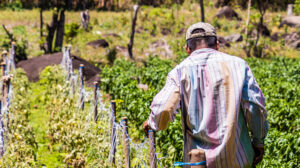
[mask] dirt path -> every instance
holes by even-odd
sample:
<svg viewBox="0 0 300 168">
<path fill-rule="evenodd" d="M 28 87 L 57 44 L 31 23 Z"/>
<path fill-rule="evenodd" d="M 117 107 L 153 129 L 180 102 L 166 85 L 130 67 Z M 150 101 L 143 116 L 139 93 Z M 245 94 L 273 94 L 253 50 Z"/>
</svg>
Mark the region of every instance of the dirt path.
<svg viewBox="0 0 300 168">
<path fill-rule="evenodd" d="M 58 158 L 61 158 L 59 153 L 58 152 L 54 152 L 49 149 L 50 144 L 49 146 L 50 141 L 47 137 L 47 128 L 49 123 L 50 115 L 45 108 L 46 107 L 42 103 L 31 106 L 36 108 L 30 109 L 32 112 L 30 118 L 30 123 L 34 129 L 35 131 L 36 140 L 38 144 L 38 149 L 36 149 L 38 162 L 42 165 L 44 165 L 48 168 L 57 167 L 63 167 L 63 162 Z M 40 87 L 34 87 L 39 89 L 33 89 L 33 95 L 39 95 L 41 92 Z"/>
</svg>

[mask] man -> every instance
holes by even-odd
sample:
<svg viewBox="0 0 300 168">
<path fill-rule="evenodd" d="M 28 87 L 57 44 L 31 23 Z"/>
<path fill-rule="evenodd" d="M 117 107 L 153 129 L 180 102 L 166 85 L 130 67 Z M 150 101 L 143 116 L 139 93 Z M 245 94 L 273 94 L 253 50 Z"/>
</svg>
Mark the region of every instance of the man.
<svg viewBox="0 0 300 168">
<path fill-rule="evenodd" d="M 218 51 L 219 45 L 214 27 L 207 23 L 199 22 L 189 27 L 186 34 L 186 52 L 190 55 L 178 65 L 168 74 L 165 86 L 155 97 L 150 108 L 152 111 L 148 120 L 144 124 L 143 129 L 147 132 L 150 128 L 157 131 L 167 128 L 168 122 L 173 121 L 175 116 L 177 107 L 180 105 L 182 113 L 182 124 L 184 135 L 184 162 L 190 162 L 189 152 L 195 149 L 205 152 L 206 164 L 207 168 L 216 167 L 229 168 L 242 167 L 253 167 L 262 160 L 264 149 L 264 142 L 269 126 L 266 119 L 267 115 L 264 105 L 264 97 L 247 63 L 240 58 L 228 55 Z"/>
</svg>

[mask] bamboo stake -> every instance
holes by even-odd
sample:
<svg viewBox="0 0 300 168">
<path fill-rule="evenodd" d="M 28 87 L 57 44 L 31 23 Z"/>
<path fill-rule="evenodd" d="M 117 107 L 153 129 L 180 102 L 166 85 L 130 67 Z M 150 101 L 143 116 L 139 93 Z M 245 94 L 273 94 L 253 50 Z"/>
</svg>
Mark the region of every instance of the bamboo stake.
<svg viewBox="0 0 300 168">
<path fill-rule="evenodd" d="M 156 149 L 155 136 L 155 132 L 153 130 L 149 130 L 149 139 L 150 155 L 150 168 L 157 168 L 157 164 Z"/>
<path fill-rule="evenodd" d="M 5 76 L 3 80 L 4 84 L 4 95 L 3 100 L 4 98 L 2 105 L 3 105 L 2 108 L 5 107 L 3 108 L 8 108 L 8 97 L 10 88 L 10 84 L 12 76 L 13 75 L 8 75 L 10 76 Z M 6 124 L 7 129 L 9 132 L 9 119 L 10 121 L 9 117 L 8 110 L 6 114 L 7 115 L 7 119 Z"/>
<path fill-rule="evenodd" d="M 98 110 L 97 109 L 98 105 L 97 96 L 98 82 L 94 82 L 94 119 L 95 123 L 97 120 Z"/>
<path fill-rule="evenodd" d="M 10 61 L 11 61 L 10 65 L 9 70 L 13 69 L 14 71 L 16 69 L 15 64 L 16 50 L 16 42 L 13 41 L 11 45 L 11 50 Z"/>
<path fill-rule="evenodd" d="M 126 168 L 130 168 L 130 147 L 129 140 L 128 125 L 128 119 L 127 117 L 123 117 L 122 119 L 123 129 L 124 129 L 123 134 L 124 147 L 125 159 L 125 166 Z"/>
<path fill-rule="evenodd" d="M 84 72 L 84 64 L 80 64 L 80 69 L 79 67 L 80 75 L 80 103 L 81 101 L 80 108 L 82 110 L 84 110 L 84 97 L 83 93 L 84 83 L 83 70 Z"/>
<path fill-rule="evenodd" d="M 204 9 L 204 5 L 203 0 L 200 0 L 199 3 L 200 3 L 201 13 L 201 21 L 204 22 L 205 22 L 205 17 L 204 12 L 205 14 Z"/>
<path fill-rule="evenodd" d="M 116 139 L 116 129 L 114 125 L 114 124 L 116 121 L 116 103 L 113 99 L 111 102 L 111 148 L 110 152 L 111 150 L 111 155 L 110 162 L 113 164 L 115 164 L 115 159 L 116 145 L 115 147 Z"/>
<path fill-rule="evenodd" d="M 131 32 L 130 41 L 128 45 L 128 50 L 129 56 L 133 61 L 134 59 L 132 50 L 134 42 L 135 28 L 136 26 L 137 16 L 139 8 L 139 5 L 134 5 L 134 14 L 132 22 Z"/>
<path fill-rule="evenodd" d="M 193 149 L 193 151 L 192 149 L 190 153 L 189 151 L 190 161 L 190 163 L 195 163 L 202 162 L 206 160 L 205 156 L 205 152 L 203 150 L 199 149 Z M 191 168 L 204 168 L 207 166 L 205 165 L 194 165 L 196 166 L 191 166 Z"/>
<path fill-rule="evenodd" d="M 2 78 L 5 76 L 6 63 L 3 61 L 1 64 L 2 74 Z M 2 79 L 3 81 L 1 87 L 2 102 L 3 104 L 4 94 L 4 83 L 5 83 L 3 79 Z"/>
</svg>

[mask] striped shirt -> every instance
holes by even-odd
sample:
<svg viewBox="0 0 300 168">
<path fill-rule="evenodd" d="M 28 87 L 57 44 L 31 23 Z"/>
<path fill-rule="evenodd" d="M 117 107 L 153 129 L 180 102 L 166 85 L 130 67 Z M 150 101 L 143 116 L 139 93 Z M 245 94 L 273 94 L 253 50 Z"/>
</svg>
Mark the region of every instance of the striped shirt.
<svg viewBox="0 0 300 168">
<path fill-rule="evenodd" d="M 264 97 L 247 63 L 243 59 L 225 54 L 216 50 L 208 48 L 204 48 L 195 51 L 187 58 L 178 65 L 168 74 L 165 86 L 155 97 L 151 106 L 151 113 L 148 121 L 151 128 L 157 131 L 165 129 L 170 121 L 174 120 L 176 114 L 176 110 L 181 104 L 182 110 L 182 116 L 184 135 L 184 161 L 189 163 L 188 152 L 192 149 L 204 149 L 206 158 L 206 165 L 208 168 L 219 167 L 225 168 L 246 167 L 251 167 L 255 155 L 252 145 L 263 145 L 265 137 L 269 128 L 267 120 L 267 114 L 265 108 Z"/>
</svg>

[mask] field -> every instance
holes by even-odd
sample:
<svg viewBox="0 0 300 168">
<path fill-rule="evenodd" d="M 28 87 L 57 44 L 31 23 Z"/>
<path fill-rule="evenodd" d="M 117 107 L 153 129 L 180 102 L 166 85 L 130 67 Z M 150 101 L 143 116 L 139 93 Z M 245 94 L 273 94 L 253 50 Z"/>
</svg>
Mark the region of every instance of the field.
<svg viewBox="0 0 300 168">
<path fill-rule="evenodd" d="M 9 112 L 3 117 L 5 124 L 10 118 L 9 129 L 5 130 L 5 152 L 0 161 L 0 167 L 112 167 L 109 158 L 111 145 L 110 120 L 110 100 L 116 100 L 116 120 L 115 125 L 117 138 L 116 143 L 116 167 L 124 167 L 125 160 L 123 151 L 124 145 L 122 140 L 123 132 L 121 117 L 128 117 L 130 146 L 131 167 L 149 167 L 149 145 L 141 126 L 150 113 L 149 107 L 154 96 L 163 86 L 168 72 L 187 56 L 184 50 L 185 29 L 191 24 L 200 20 L 199 6 L 186 3 L 178 6 L 155 8 L 151 7 L 142 7 L 138 16 L 136 37 L 133 50 L 135 61 L 129 60 L 127 53 L 117 48 L 127 47 L 129 41 L 132 12 L 128 10 L 115 12 L 109 11 L 90 11 L 92 30 L 86 32 L 80 28 L 73 28 L 80 25 L 80 12 L 68 11 L 66 15 L 66 25 L 64 45 L 71 44 L 72 48 L 71 53 L 87 60 L 101 69 L 101 81 L 100 88 L 97 92 L 98 110 L 98 122 L 93 122 L 93 114 L 95 107 L 92 87 L 85 87 L 84 91 L 80 90 L 79 72 L 75 69 L 75 93 L 72 92 L 72 82 L 63 66 L 53 66 L 45 68 L 40 75 L 40 81 L 34 83 L 28 81 L 25 72 L 21 69 L 17 69 L 12 80 L 12 94 Z M 244 58 L 252 69 L 257 81 L 265 96 L 270 130 L 265 142 L 266 143 L 264 159 L 257 167 L 298 167 L 300 162 L 300 118 L 299 114 L 300 100 L 300 50 L 284 45 L 284 38 L 277 41 L 271 41 L 269 37 L 262 37 L 259 43 L 264 45 L 264 58 L 247 58 L 243 49 L 245 42 L 231 43 L 231 47 L 221 47 L 221 51 Z M 10 30 L 22 45 L 27 45 L 26 52 L 29 58 L 41 56 L 44 52 L 38 47 L 41 41 L 39 37 L 39 9 L 17 11 L 5 10 L 0 10 L 0 22 Z M 179 114 L 174 122 L 169 125 L 168 129 L 157 133 L 156 139 L 158 163 L 159 167 L 171 167 L 177 161 L 181 161 L 183 154 L 183 138 Z M 243 21 L 214 18 L 217 11 L 210 2 L 206 6 L 206 20 L 218 28 L 217 33 L 221 36 L 225 36 L 235 33 L 241 33 L 245 27 L 246 11 L 236 8 Z M 265 19 L 271 33 L 296 32 L 300 29 L 291 27 L 278 28 L 281 19 L 285 16 L 285 12 L 267 12 Z M 109 48 L 91 48 L 86 43 L 97 39 L 105 39 L 109 44 Z M 79 109 L 81 94 L 85 95 L 85 106 L 84 110 Z M 257 9 L 252 9 L 251 21 L 256 22 L 258 13 Z M 45 11 L 44 18 L 46 23 L 50 23 L 51 11 Z M 0 28 L 0 42 L 4 40 L 5 32 Z M 147 90 L 140 89 L 137 84 L 144 84 L 148 86 Z M 111 53 L 115 53 L 116 59 L 111 58 Z"/>
</svg>

